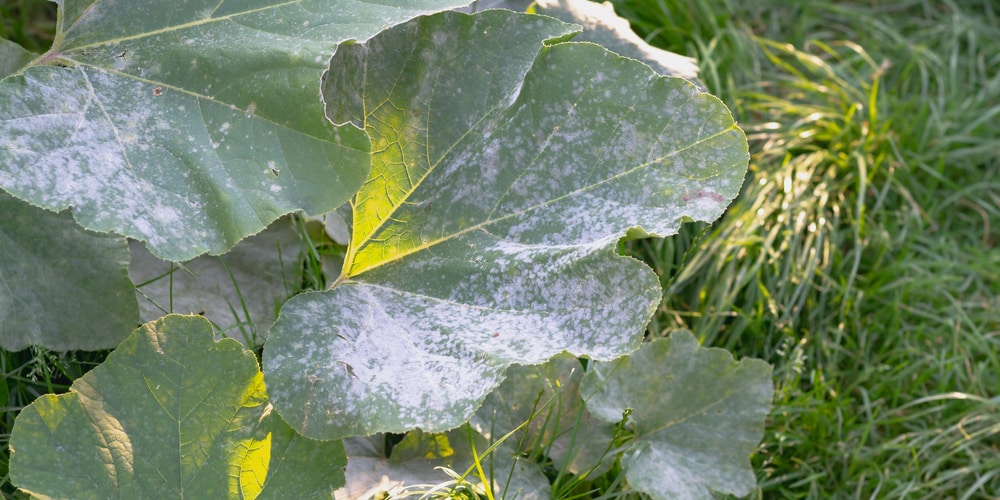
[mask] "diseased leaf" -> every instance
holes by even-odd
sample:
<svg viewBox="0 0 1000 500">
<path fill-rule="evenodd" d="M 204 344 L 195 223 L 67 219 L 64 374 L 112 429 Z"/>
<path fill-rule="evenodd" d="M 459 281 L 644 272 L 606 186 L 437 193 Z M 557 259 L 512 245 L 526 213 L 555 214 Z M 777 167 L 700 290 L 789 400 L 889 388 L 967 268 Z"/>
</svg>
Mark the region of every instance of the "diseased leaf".
<svg viewBox="0 0 1000 500">
<path fill-rule="evenodd" d="M 485 436 L 499 439 L 526 423 L 507 440 L 522 444 L 531 452 L 541 452 L 547 455 L 558 469 L 576 474 L 587 472 L 589 477 L 599 476 L 609 469 L 614 459 L 610 451 L 614 433 L 613 425 L 595 419 L 584 408 L 579 393 L 579 384 L 583 374 L 583 367 L 576 358 L 568 355 L 560 355 L 541 365 L 529 366 L 513 366 L 508 369 L 504 382 L 486 398 L 471 420 L 471 424 Z"/>
<path fill-rule="evenodd" d="M 481 0 L 461 10 L 468 12 L 496 8 L 502 8 L 520 12 L 524 11 L 551 16 L 566 22 L 580 25 L 583 29 L 573 40 L 579 42 L 586 41 L 596 43 L 616 53 L 644 62 L 663 75 L 685 78 L 704 90 L 704 86 L 698 79 L 698 69 L 697 60 L 652 46 L 632 31 L 629 21 L 615 14 L 613 5 L 609 2 L 597 2 L 589 0 Z"/>
<path fill-rule="evenodd" d="M 325 119 L 316 89 L 324 65 L 336 44 L 346 39 L 365 39 L 388 26 L 424 13 L 463 4 L 456 0 L 400 0 L 385 2 L 341 0 L 226 2 L 199 0 L 188 2 L 80 0 L 61 0 L 55 45 L 36 65 L 0 82 L 0 187 L 19 198 L 56 212 L 72 206 L 75 219 L 87 229 L 115 232 L 147 243 L 154 254 L 167 260 L 184 261 L 206 252 L 218 255 L 286 213 L 299 210 L 319 214 L 337 208 L 354 193 L 368 172 L 367 140 L 356 130 L 335 131 Z"/>
<path fill-rule="evenodd" d="M 242 341 L 250 347 L 261 342 L 275 319 L 278 306 L 298 288 L 300 241 L 287 219 L 279 219 L 266 230 L 241 242 L 224 256 L 202 256 L 181 265 L 174 264 L 155 258 L 140 242 L 130 241 L 131 257 L 129 274 L 134 283 L 141 284 L 137 290 L 141 316 L 144 321 L 151 321 L 167 313 L 200 314 L 212 321 L 219 329 L 222 335 Z"/>
<path fill-rule="evenodd" d="M 128 248 L 123 238 L 87 231 L 76 225 L 68 213 L 57 214 L 33 207 L 0 191 L 0 288 L 0 346 L 8 350 L 20 350 L 32 344 L 54 350 L 92 350 L 112 348 L 128 335 L 140 321 L 134 290 L 126 271 L 129 258 Z"/>
<path fill-rule="evenodd" d="M 537 0 L 533 8 L 534 12 L 555 17 L 564 21 L 580 24 L 584 30 L 573 41 L 587 41 L 596 43 L 616 53 L 642 61 L 649 65 L 660 74 L 684 78 L 704 89 L 704 85 L 698 79 L 698 65 L 694 59 L 651 46 L 633 32 L 628 21 L 615 13 L 613 5 L 609 2 L 595 2 L 587 0 Z"/>
<path fill-rule="evenodd" d="M 43 396 L 20 412 L 11 435 L 11 483 L 33 495 L 57 498 L 187 498 L 329 498 L 334 489 L 344 484 L 343 469 L 346 459 L 341 442 L 317 442 L 300 437 L 272 411 L 254 355 L 231 338 L 214 343 L 212 328 L 205 318 L 170 315 L 135 330 L 104 363 L 74 382 L 68 394 Z"/>
<path fill-rule="evenodd" d="M 740 189 L 748 159 L 746 138 L 722 103 L 683 80 L 656 76 L 648 67 L 592 44 L 560 43 L 574 28 L 551 18 L 494 10 L 472 16 L 451 12 L 418 19 L 385 31 L 364 44 L 340 45 L 325 76 L 324 96 L 331 121 L 363 127 L 372 144 L 372 172 L 353 201 L 352 236 L 342 275 L 331 290 L 294 297 L 283 308 L 265 346 L 264 363 L 275 407 L 292 426 L 307 436 L 327 438 L 420 428 L 431 431 L 453 428 L 467 419 L 512 363 L 537 364 L 562 351 L 608 360 L 633 351 L 661 295 L 657 279 L 643 263 L 616 254 L 615 243 L 627 233 L 672 235 L 684 219 L 715 220 Z"/>
<path fill-rule="evenodd" d="M 29 63 L 36 55 L 25 49 L 16 43 L 0 38 L 0 80 L 14 73 Z"/>
<path fill-rule="evenodd" d="M 748 458 L 763 437 L 764 420 L 772 399 L 771 367 L 761 360 L 749 359 L 735 362 L 729 352 L 716 348 L 702 348 L 690 332 L 677 330 L 669 338 L 647 343 L 632 355 L 613 362 L 595 363 L 582 380 L 581 392 L 591 413 L 608 422 L 619 422 L 626 408 L 631 408 L 630 424 L 635 433 L 631 448 L 623 457 L 623 467 L 631 487 L 659 499 L 690 498 L 713 498 L 712 491 L 739 496 L 748 495 L 757 483 Z"/>
</svg>

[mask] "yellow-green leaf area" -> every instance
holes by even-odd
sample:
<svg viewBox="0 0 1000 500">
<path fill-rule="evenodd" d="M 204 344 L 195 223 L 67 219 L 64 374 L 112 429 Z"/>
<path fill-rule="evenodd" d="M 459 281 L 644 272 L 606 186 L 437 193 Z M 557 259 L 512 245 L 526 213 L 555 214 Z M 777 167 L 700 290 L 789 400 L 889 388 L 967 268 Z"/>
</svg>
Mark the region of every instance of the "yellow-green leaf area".
<svg viewBox="0 0 1000 500">
<path fill-rule="evenodd" d="M 170 315 L 136 329 L 105 362 L 74 382 L 67 394 L 44 396 L 24 409 L 17 418 L 11 437 L 11 481 L 19 488 L 35 496 L 57 498 L 139 498 L 154 492 L 161 498 L 267 498 L 284 496 L 295 498 L 328 498 L 333 490 L 343 484 L 342 466 L 347 462 L 340 442 L 322 443 L 301 439 L 272 411 L 254 355 L 231 338 L 216 342 L 211 323 L 199 316 Z"/>
<path fill-rule="evenodd" d="M 487 12 L 475 17 L 457 14 L 428 17 L 396 27 L 364 45 L 341 45 L 326 76 L 328 114 L 335 123 L 351 122 L 363 127 L 371 142 L 372 171 L 352 201 L 355 223 L 344 275 L 356 276 L 371 268 L 398 259 L 453 236 L 474 223 L 473 218 L 458 219 L 445 228 L 432 217 L 435 202 L 420 190 L 430 176 L 443 176 L 456 147 L 473 136 L 502 110 L 494 101 L 512 95 L 545 41 L 574 32 L 573 26 L 542 16 L 522 24 L 523 17 L 510 17 L 510 12 Z M 481 51 L 482 46 L 465 44 L 462 37 L 488 32 L 491 37 L 507 40 L 505 50 Z M 456 60 L 469 63 L 459 82 L 451 72 Z M 349 73 L 362 64 L 366 70 Z"/>
</svg>

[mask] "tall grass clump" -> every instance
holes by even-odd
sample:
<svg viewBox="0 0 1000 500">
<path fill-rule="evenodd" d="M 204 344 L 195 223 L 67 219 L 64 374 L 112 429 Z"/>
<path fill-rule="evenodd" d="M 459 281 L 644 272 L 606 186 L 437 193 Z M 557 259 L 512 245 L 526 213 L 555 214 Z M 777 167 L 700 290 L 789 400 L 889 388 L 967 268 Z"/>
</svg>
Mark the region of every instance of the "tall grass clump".
<svg viewBox="0 0 1000 500">
<path fill-rule="evenodd" d="M 776 399 L 765 440 L 756 456 L 762 495 L 770 497 L 986 497 L 1000 493 L 1000 348 L 1000 266 L 1000 179 L 1000 129 L 1000 19 L 991 2 L 751 2 L 620 1 L 616 6 L 652 44 L 698 57 L 707 86 L 728 103 L 751 139 L 751 169 L 744 191 L 727 216 L 710 228 L 692 226 L 674 240 L 637 242 L 632 249 L 656 267 L 668 288 L 651 332 L 689 327 L 705 342 L 775 363 Z"/>
</svg>

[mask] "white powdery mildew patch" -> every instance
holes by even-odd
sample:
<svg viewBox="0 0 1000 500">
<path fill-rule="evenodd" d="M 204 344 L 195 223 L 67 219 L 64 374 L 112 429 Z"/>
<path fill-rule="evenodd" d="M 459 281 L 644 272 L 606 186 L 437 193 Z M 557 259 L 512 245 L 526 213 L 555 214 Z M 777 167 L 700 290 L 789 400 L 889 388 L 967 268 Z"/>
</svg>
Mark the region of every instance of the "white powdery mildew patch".
<svg viewBox="0 0 1000 500">
<path fill-rule="evenodd" d="M 702 483 L 691 479 L 703 477 L 706 469 L 704 463 L 698 463 L 696 458 L 688 456 L 688 452 L 697 450 L 671 450 L 647 443 L 625 457 L 624 461 L 628 464 L 627 475 L 631 486 L 640 491 L 653 492 L 663 495 L 655 498 L 702 498 L 710 495 L 710 490 Z"/>
<path fill-rule="evenodd" d="M 352 342 L 361 323 L 366 316 L 367 304 L 362 302 L 346 301 L 340 304 L 337 311 L 345 321 L 331 321 L 331 305 L 314 294 L 298 295 L 287 303 L 270 332 L 263 359 L 263 369 L 271 400 L 283 418 L 301 431 L 317 425 L 327 425 L 345 411 L 351 398 L 350 378 L 345 367 L 337 364 L 337 343 Z"/>
<path fill-rule="evenodd" d="M 602 357 L 627 353 L 628 338 L 644 326 L 650 306 L 658 300 L 657 285 L 646 268 L 633 261 L 615 256 L 611 249 L 616 238 L 590 244 L 563 246 L 522 244 L 498 239 L 481 232 L 435 246 L 435 252 L 416 254 L 396 267 L 367 276 L 372 282 L 439 302 L 442 308 L 454 308 L 461 317 L 474 318 L 498 337 L 487 337 L 489 349 L 503 359 L 524 363 L 539 362 L 563 349 Z M 482 331 L 477 330 L 464 340 L 482 341 Z M 517 321 L 514 317 L 531 318 L 529 322 Z"/>
<path fill-rule="evenodd" d="M 79 79 L 69 88 L 65 88 L 51 69 L 46 68 L 34 73 L 25 73 L 23 86 L 7 90 L 13 105 L 4 111 L 3 136 L 14 138 L 16 142 L 3 151 L 5 160 L 0 168 L 4 170 L 4 186 L 15 193 L 26 193 L 39 204 L 53 210 L 59 210 L 71 204 L 66 198 L 73 189 L 73 183 L 80 177 L 81 161 L 104 161 L 114 165 L 121 165 L 120 155 L 115 149 L 86 147 L 87 142 L 107 143 L 113 139 L 107 129 L 87 127 L 86 116 L 91 107 L 95 107 L 92 94 L 83 88 L 83 75 L 77 71 L 69 76 Z M 60 175 L 53 175 L 53 169 L 66 164 L 66 171 Z M 12 86 L 16 83 L 10 80 L 7 85 Z"/>
<path fill-rule="evenodd" d="M 498 383 L 499 372 L 494 365 L 479 363 L 473 352 L 453 352 L 429 344 L 430 335 L 422 330 L 418 320 L 420 305 L 401 300 L 391 292 L 352 285 L 347 285 L 324 294 L 311 294 L 295 301 L 292 307 L 287 306 L 271 333 L 265 356 L 265 369 L 275 405 L 284 417 L 310 435 L 329 435 L 331 427 L 340 435 L 371 432 L 385 428 L 401 430 L 415 426 L 436 430 L 456 425 L 462 420 L 451 422 L 439 415 L 472 405 L 486 394 L 467 394 L 469 387 L 485 391 Z"/>
<path fill-rule="evenodd" d="M 277 389 L 276 406 L 289 421 L 303 421 L 307 432 L 323 433 L 323 426 L 362 432 L 413 428 L 442 429 L 459 424 L 499 380 L 502 369 L 512 363 L 539 363 L 564 350 L 598 359 L 612 359 L 634 348 L 659 296 L 657 279 L 639 262 L 616 256 L 607 246 L 589 245 L 569 247 L 526 246 L 481 235 L 473 241 L 446 243 L 437 254 L 421 254 L 374 285 L 349 283 L 324 293 L 294 299 L 283 308 L 282 317 L 271 332 L 265 358 L 269 387 Z M 485 264 L 456 283 L 444 276 L 458 268 L 468 271 L 467 256 L 461 253 L 461 246 L 478 247 Z M 280 393 L 289 390 L 297 394 L 290 397 Z"/>
<path fill-rule="evenodd" d="M 612 245 L 630 226 L 675 227 L 687 208 L 704 212 L 719 194 L 667 185 L 650 172 L 684 165 L 653 161 L 674 151 L 656 151 L 658 147 L 678 149 L 661 132 L 662 123 L 621 123 L 633 110 L 627 102 L 613 112 L 595 104 L 603 99 L 579 100 L 611 73 L 588 75 L 575 70 L 546 82 L 554 90 L 535 103 L 529 93 L 538 88 L 517 83 L 510 109 L 494 113 L 472 131 L 475 114 L 433 115 L 435 108 L 422 106 L 421 97 L 406 97 L 419 111 L 456 125 L 467 143 L 435 145 L 450 153 L 420 185 L 428 194 L 416 193 L 396 211 L 376 216 L 392 219 L 380 228 L 375 250 L 393 261 L 366 271 L 357 278 L 371 284 L 347 283 L 328 293 L 331 304 L 364 303 L 366 308 L 331 305 L 334 318 L 315 318 L 287 330 L 325 332 L 335 322 L 351 332 L 344 339 L 326 334 L 294 340 L 296 352 L 321 356 L 304 381 L 308 395 L 295 404 L 307 407 L 303 427 L 336 426 L 362 431 L 401 430 L 418 425 L 432 430 L 460 422 L 498 379 L 500 370 L 511 362 L 538 363 L 565 349 L 604 360 L 622 354 L 635 345 L 659 298 L 658 280 L 641 263 L 614 255 Z M 620 99 L 636 98 L 635 109 L 663 96 L 633 88 Z M 408 242 L 431 245 L 396 261 L 393 245 Z M 560 86 L 567 87 L 568 99 L 551 101 Z M 286 342 L 276 344 L 273 332 L 270 345 L 283 353 Z M 416 92 L 422 95 L 439 90 L 425 85 Z M 456 79 L 451 87 L 475 88 Z M 608 100 L 611 89 L 601 89 L 598 96 Z M 424 64 L 436 64 L 443 58 L 424 59 Z M 285 362 L 296 357 L 282 353 Z"/>
<path fill-rule="evenodd" d="M 495 246 L 483 252 L 491 263 L 504 263 L 496 267 L 509 269 L 501 274 L 488 269 L 480 275 L 471 276 L 469 287 L 456 287 L 450 298 L 455 301 L 467 301 L 482 290 L 497 290 L 496 295 L 486 298 L 485 304 L 495 307 L 510 307 L 516 310 L 544 313 L 551 326 L 552 343 L 535 353 L 527 354 L 522 362 L 539 362 L 562 350 L 607 360 L 628 352 L 635 335 L 641 331 L 647 321 L 652 308 L 659 299 L 658 286 L 648 269 L 632 260 L 618 257 L 610 250 L 614 240 L 569 246 L 523 245 L 499 239 Z M 514 334 L 532 335 L 536 333 L 529 329 Z"/>
<path fill-rule="evenodd" d="M 98 72 L 86 75 L 94 92 L 92 99 L 99 104 L 100 113 L 95 115 L 95 105 L 88 111 L 85 128 L 100 136 L 75 136 L 72 144 L 87 153 L 65 155 L 73 160 L 71 165 L 54 163 L 48 166 L 53 172 L 67 169 L 75 174 L 66 176 L 73 185 L 68 187 L 67 199 L 74 205 L 81 220 L 89 220 L 102 228 L 124 230 L 129 236 L 147 240 L 152 248 L 196 245 L 197 237 L 205 234 L 204 228 L 213 226 L 204 213 L 198 210 L 198 193 L 179 189 L 188 184 L 186 162 L 191 161 L 170 150 L 176 125 L 169 121 L 170 114 L 158 100 L 142 106 L 132 106 L 128 103 L 152 97 L 147 85 Z M 194 155 L 200 155 L 199 147 L 192 150 Z M 119 101 L 114 101 L 108 96 L 115 96 Z"/>
<path fill-rule="evenodd" d="M 624 204 L 618 197 L 606 198 L 585 192 L 541 206 L 537 209 L 525 212 L 520 216 L 494 224 L 491 228 L 506 238 L 528 244 L 561 245 L 569 245 L 595 243 L 605 245 L 621 237 L 628 228 L 638 225 L 648 216 L 646 207 Z"/>
<path fill-rule="evenodd" d="M 29 81 L 14 99 L 22 105 L 6 108 L 2 126 L 11 138 L 2 163 L 12 170 L 0 169 L 0 182 L 19 196 L 56 211 L 71 205 L 80 224 L 101 231 L 111 230 L 138 239 L 150 241 L 154 252 L 180 261 L 207 251 L 219 252 L 281 214 L 318 201 L 313 186 L 300 190 L 293 172 L 285 168 L 285 153 L 307 157 L 315 151 L 299 147 L 304 143 L 294 130 L 289 131 L 260 121 L 259 117 L 185 94 L 81 65 L 74 68 L 36 68 L 25 74 Z M 295 147 L 289 147 L 273 135 L 276 130 L 291 137 Z M 310 137 L 305 138 L 311 145 L 326 147 Z M 323 173 L 335 183 L 337 172 Z M 276 167 L 264 163 L 274 157 Z"/>
</svg>

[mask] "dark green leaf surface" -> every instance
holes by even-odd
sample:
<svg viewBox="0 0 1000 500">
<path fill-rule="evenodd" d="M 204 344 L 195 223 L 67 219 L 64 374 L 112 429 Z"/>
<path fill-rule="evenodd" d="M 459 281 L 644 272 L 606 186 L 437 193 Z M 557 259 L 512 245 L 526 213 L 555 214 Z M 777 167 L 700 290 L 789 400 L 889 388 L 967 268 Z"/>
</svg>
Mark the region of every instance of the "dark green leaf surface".
<svg viewBox="0 0 1000 500">
<path fill-rule="evenodd" d="M 331 121 L 363 127 L 372 144 L 372 173 L 354 199 L 353 231 L 343 274 L 330 291 L 297 296 L 285 304 L 265 347 L 264 365 L 275 406 L 292 426 L 309 436 L 325 438 L 409 429 L 444 430 L 465 421 L 512 363 L 537 364 L 564 350 L 598 359 L 613 359 L 634 349 L 661 294 L 656 277 L 640 262 L 616 255 L 614 245 L 631 227 L 655 235 L 673 234 L 683 219 L 715 220 L 740 189 L 748 158 L 746 139 L 722 103 L 683 80 L 656 76 L 647 66 L 590 44 L 557 43 L 574 29 L 554 19 L 497 10 L 474 15 L 442 13 L 387 30 L 365 44 L 341 45 L 325 78 L 324 96 Z"/>
<path fill-rule="evenodd" d="M 32 67 L 0 82 L 0 187 L 28 202 L 57 212 L 72 205 L 77 222 L 89 229 L 114 232 L 147 242 L 154 255 L 179 262 L 204 253 L 222 254 L 242 238 L 258 232 L 281 215 L 298 210 L 322 214 L 346 202 L 368 173 L 367 143 L 358 131 L 335 132 L 324 118 L 317 91 L 322 69 L 337 43 L 349 39 L 364 39 L 391 25 L 423 13 L 463 4 L 454 0 L 413 0 L 382 2 L 343 0 L 225 2 L 197 0 L 191 2 L 62 0 L 54 47 Z"/>
<path fill-rule="evenodd" d="M 619 422 L 626 408 L 631 408 L 630 424 L 635 433 L 631 450 L 626 452 L 623 464 L 630 486 L 659 499 L 692 498 L 713 498 L 712 491 L 740 496 L 748 495 L 757 483 L 748 458 L 763 437 L 764 419 L 769 410 L 772 397 L 771 367 L 761 360 L 749 359 L 735 362 L 729 352 L 716 348 L 702 348 L 690 332 L 678 330 L 669 338 L 647 343 L 630 356 L 614 362 L 596 363 L 583 379 L 581 392 L 591 413 L 608 422 Z"/>
<path fill-rule="evenodd" d="M 139 313 L 134 290 L 126 271 L 129 259 L 128 248 L 124 238 L 91 232 L 78 227 L 68 213 L 56 214 L 31 206 L 0 191 L 0 288 L 0 346 L 8 350 L 19 350 L 31 345 L 43 346 L 52 350 L 94 350 L 114 347 L 132 331 L 139 322 Z"/>
<path fill-rule="evenodd" d="M 205 318 L 170 315 L 135 330 L 104 363 L 74 382 L 68 394 L 43 396 L 20 412 L 11 437 L 11 474 L 14 485 L 35 495 L 57 498 L 330 498 L 334 489 L 344 484 L 343 469 L 346 459 L 341 442 L 317 442 L 301 438 L 271 410 L 254 355 L 232 339 L 214 342 L 212 328 Z"/>
<path fill-rule="evenodd" d="M 16 43 L 0 38 L 0 79 L 5 78 L 17 71 L 29 63 L 36 55 L 28 51 Z"/>
</svg>

